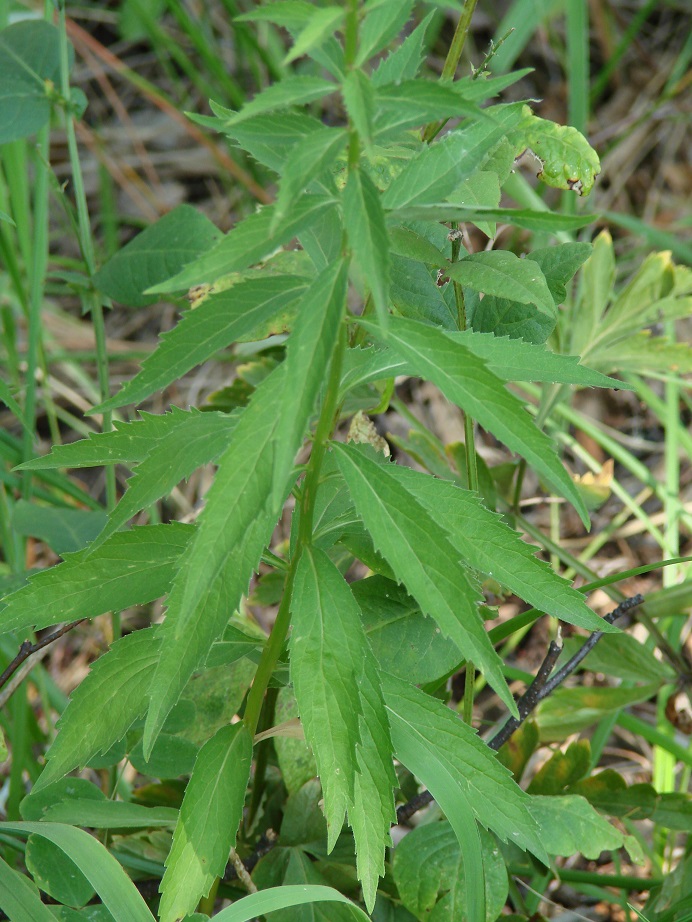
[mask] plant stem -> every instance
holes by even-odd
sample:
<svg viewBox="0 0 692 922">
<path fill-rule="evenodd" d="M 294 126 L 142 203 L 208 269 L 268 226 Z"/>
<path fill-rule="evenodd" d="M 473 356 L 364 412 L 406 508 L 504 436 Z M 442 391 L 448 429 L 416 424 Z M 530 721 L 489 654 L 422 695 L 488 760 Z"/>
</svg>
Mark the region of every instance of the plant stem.
<svg viewBox="0 0 692 922">
<path fill-rule="evenodd" d="M 345 328 L 342 324 L 330 367 L 330 373 L 300 499 L 298 536 L 295 549 L 288 572 L 283 596 L 271 634 L 264 648 L 248 698 L 244 718 L 250 733 L 255 736 L 266 690 L 280 657 L 290 624 L 290 610 L 294 580 L 303 548 L 311 543 L 315 500 L 322 462 L 333 430 L 337 413 L 342 364 L 346 346 Z"/>
</svg>

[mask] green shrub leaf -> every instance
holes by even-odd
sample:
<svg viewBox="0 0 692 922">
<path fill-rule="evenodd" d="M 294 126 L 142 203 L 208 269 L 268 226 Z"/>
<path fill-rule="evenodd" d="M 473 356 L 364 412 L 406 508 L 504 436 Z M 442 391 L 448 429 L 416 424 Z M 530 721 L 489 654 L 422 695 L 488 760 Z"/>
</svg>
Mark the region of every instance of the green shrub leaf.
<svg viewBox="0 0 692 922">
<path fill-rule="evenodd" d="M 487 368 L 484 362 L 460 344 L 454 343 L 440 330 L 402 318 L 391 318 L 385 341 L 413 366 L 420 376 L 435 383 L 445 395 L 513 450 L 525 457 L 545 480 L 574 505 L 584 523 L 588 523 L 588 513 L 576 488 L 558 458 L 553 442 L 535 426 L 519 400 L 507 391 L 500 379 Z M 378 332 L 379 336 L 385 340 L 385 334 Z"/>
<path fill-rule="evenodd" d="M 0 616 L 0 632 L 36 630 L 65 621 L 94 617 L 109 611 L 117 611 L 158 599 L 168 591 L 177 569 L 179 559 L 195 530 L 194 526 L 172 523 L 167 525 L 141 526 L 131 531 L 113 535 L 93 555 L 89 555 L 89 548 L 66 556 L 64 563 L 34 574 L 25 587 L 6 597 Z"/>
<path fill-rule="evenodd" d="M 206 496 L 206 504 L 199 518 L 194 538 L 180 563 L 176 580 L 169 596 L 167 614 L 162 629 L 161 657 L 151 683 L 151 704 L 145 728 L 144 752 L 147 757 L 166 717 L 191 675 L 204 661 L 213 642 L 221 636 L 230 616 L 237 607 L 272 533 L 278 514 L 271 501 L 273 462 L 272 445 L 277 424 L 276 407 L 280 400 L 285 380 L 285 368 L 282 364 L 257 389 L 238 422 L 230 445 L 219 459 L 216 477 Z"/>
<path fill-rule="evenodd" d="M 530 260 L 522 260 L 509 251 L 500 250 L 472 253 L 450 266 L 447 270 L 449 277 L 474 290 L 489 295 L 511 298 L 522 303 L 532 303 L 542 312 L 553 318 L 556 316 L 556 306 L 545 278 L 537 264 Z"/>
<path fill-rule="evenodd" d="M 489 682 L 508 707 L 514 709 L 514 701 L 501 673 L 501 660 L 490 643 L 478 609 L 481 596 L 458 563 L 458 553 L 427 511 L 400 483 L 388 465 L 380 465 L 353 447 L 334 443 L 333 449 L 358 511 L 378 550 L 392 567 L 398 581 L 403 583 L 420 604 L 423 611 L 436 621 L 446 636 L 450 637 L 466 657 L 482 670 Z"/>
<path fill-rule="evenodd" d="M 570 856 L 576 853 L 582 853 L 586 858 L 597 859 L 603 850 L 616 850 L 625 844 L 622 833 L 601 816 L 583 797 L 577 795 L 549 796 L 534 795 L 530 798 L 529 810 L 540 826 L 542 841 L 547 852 L 552 855 Z"/>
<path fill-rule="evenodd" d="M 139 402 L 170 383 L 192 368 L 254 329 L 257 325 L 291 304 L 305 289 L 305 282 L 292 276 L 267 276 L 238 282 L 230 288 L 212 295 L 203 301 L 199 307 L 187 311 L 176 327 L 162 336 L 157 350 L 143 362 L 141 371 L 116 395 L 91 411 L 97 412 Z"/>
<path fill-rule="evenodd" d="M 389 269 L 389 246 L 386 226 L 379 193 L 367 174 L 356 168 L 349 173 L 343 199 L 344 220 L 348 236 L 349 244 L 355 255 L 364 280 L 371 292 L 381 322 L 385 322 L 388 313 Z"/>
<path fill-rule="evenodd" d="M 201 898 L 207 895 L 216 877 L 222 876 L 241 820 L 252 757 L 252 740 L 243 723 L 221 728 L 200 750 L 187 787 L 174 833 L 171 851 L 166 861 L 166 870 L 161 885 L 161 899 L 159 911 L 161 922 L 172 922 L 193 911 Z"/>
</svg>

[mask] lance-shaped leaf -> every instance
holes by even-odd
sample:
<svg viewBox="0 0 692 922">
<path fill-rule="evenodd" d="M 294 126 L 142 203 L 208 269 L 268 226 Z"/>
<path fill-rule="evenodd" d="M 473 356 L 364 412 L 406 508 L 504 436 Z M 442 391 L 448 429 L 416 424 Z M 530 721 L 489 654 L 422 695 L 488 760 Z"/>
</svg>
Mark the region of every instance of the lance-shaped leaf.
<svg viewBox="0 0 692 922">
<path fill-rule="evenodd" d="M 464 655 L 483 671 L 488 681 L 509 708 L 515 709 L 514 701 L 502 675 L 502 663 L 490 642 L 478 609 L 481 596 L 469 580 L 459 562 L 459 554 L 427 510 L 399 482 L 388 466 L 377 463 L 352 446 L 334 443 L 333 447 L 341 470 L 348 485 L 357 510 L 373 539 L 376 548 L 389 563 L 397 578 L 419 602 L 423 611 L 433 617 L 445 634 L 452 639 Z"/>
<path fill-rule="evenodd" d="M 522 303 L 531 303 L 536 305 L 541 312 L 554 318 L 556 311 L 556 306 L 545 278 L 537 263 L 531 260 L 522 260 L 509 251 L 500 250 L 472 253 L 450 266 L 446 271 L 450 278 L 474 290 L 490 295 L 511 298 Z"/>
<path fill-rule="evenodd" d="M 390 675 L 383 674 L 382 681 L 396 755 L 430 790 L 456 831 L 454 817 L 456 810 L 455 801 L 463 801 L 478 821 L 504 841 L 509 841 L 533 854 L 544 863 L 548 862 L 538 826 L 530 809 L 531 799 L 514 781 L 511 774 L 472 729 L 441 701 Z"/>
<path fill-rule="evenodd" d="M 230 616 L 237 607 L 272 533 L 278 514 L 271 501 L 273 457 L 272 444 L 277 423 L 276 407 L 280 400 L 285 379 L 285 368 L 282 364 L 259 386 L 239 420 L 231 444 L 219 459 L 216 477 L 206 496 L 206 504 L 199 518 L 194 539 L 178 566 L 177 576 L 169 596 L 167 615 L 162 627 L 162 652 L 150 689 L 151 702 L 144 733 L 144 751 L 147 758 L 166 717 L 193 672 L 203 663 L 212 644 L 222 633 Z"/>
<path fill-rule="evenodd" d="M 305 290 L 305 281 L 291 276 L 268 276 L 245 280 L 204 300 L 197 308 L 188 310 L 173 329 L 162 336 L 157 350 L 143 362 L 141 371 L 117 394 L 92 411 L 96 412 L 142 401 L 156 391 L 162 389 L 195 366 L 248 333 L 260 323 L 287 307 Z"/>
<path fill-rule="evenodd" d="M 149 453 L 154 445 L 179 426 L 192 413 L 173 406 L 169 413 L 162 414 L 140 413 L 141 419 L 128 422 L 114 420 L 114 429 L 106 432 L 91 432 L 87 438 L 65 445 L 55 445 L 48 454 L 19 465 L 16 469 L 39 470 L 61 468 L 77 468 L 99 466 L 118 463 L 127 465 L 142 461 Z"/>
<path fill-rule="evenodd" d="M 415 78 L 426 56 L 425 40 L 427 31 L 435 15 L 433 9 L 393 52 L 381 61 L 371 77 L 374 87 L 380 87 L 386 86 Z"/>
<path fill-rule="evenodd" d="M 334 200 L 328 196 L 318 195 L 304 195 L 295 205 L 287 216 L 272 230 L 274 215 L 274 206 L 267 206 L 240 222 L 209 252 L 184 267 L 177 275 L 147 290 L 146 294 L 158 294 L 186 290 L 199 283 L 211 284 L 221 276 L 246 269 L 264 259 L 280 246 L 288 242 L 326 211 L 335 206 Z"/>
<path fill-rule="evenodd" d="M 392 789 L 396 782 L 391 761 L 391 746 L 375 659 L 368 645 L 357 604 L 346 582 L 325 553 L 317 549 L 305 549 L 299 563 L 292 597 L 291 674 L 306 738 L 313 749 L 324 793 L 330 851 L 338 838 L 346 809 L 355 832 L 359 872 L 369 905 L 373 904 L 378 874 L 383 873 L 383 852 L 389 841 L 389 827 L 394 818 Z M 356 784 L 355 776 L 364 770 L 366 774 Z"/>
<path fill-rule="evenodd" d="M 128 634 L 115 642 L 110 650 L 93 663 L 88 674 L 73 692 L 66 708 L 57 724 L 58 733 L 47 754 L 47 764 L 32 790 L 36 793 L 74 769 L 84 767 L 93 757 L 105 752 L 123 738 L 133 723 L 144 715 L 147 705 L 147 691 L 160 651 L 157 626 Z"/>
<path fill-rule="evenodd" d="M 130 531 L 114 535 L 89 557 L 88 549 L 67 555 L 64 562 L 32 576 L 25 587 L 6 597 L 0 616 L 0 632 L 37 630 L 65 621 L 94 617 L 109 611 L 118 611 L 158 599 L 167 592 L 177 571 L 179 560 L 195 530 L 193 526 L 176 523 L 165 525 L 140 526 Z"/>
<path fill-rule="evenodd" d="M 618 629 L 604 621 L 586 605 L 583 595 L 574 589 L 547 564 L 534 556 L 538 549 L 524 542 L 519 534 L 506 525 L 501 516 L 485 508 L 476 493 L 461 488 L 452 483 L 400 465 L 392 465 L 388 470 L 426 509 L 436 523 L 446 531 L 450 541 L 467 564 L 483 573 L 493 577 L 535 607 L 568 622 L 592 631 L 600 630 L 616 633 Z"/>
<path fill-rule="evenodd" d="M 239 111 L 234 113 L 227 109 L 228 119 L 231 124 L 240 122 L 257 115 L 296 105 L 303 105 L 324 97 L 335 91 L 337 87 L 335 83 L 316 77 L 299 75 L 287 77 L 280 81 L 269 86 L 258 94 Z"/>
<path fill-rule="evenodd" d="M 370 154 L 372 147 L 372 139 L 374 123 L 375 105 L 373 88 L 368 77 L 360 69 L 352 69 L 347 75 L 343 83 L 342 92 L 344 101 L 350 122 L 355 129 L 366 150 Z"/>
<path fill-rule="evenodd" d="M 214 918 L 219 922 L 249 922 L 260 915 L 291 907 L 322 902 L 334 902 L 346 905 L 354 922 L 370 922 L 369 917 L 356 905 L 334 888 L 321 885 L 285 885 L 260 891 L 245 897 L 218 913 Z"/>
<path fill-rule="evenodd" d="M 348 137 L 344 129 L 332 127 L 322 127 L 311 133 L 301 140 L 291 149 L 282 172 L 280 186 L 272 222 L 272 231 L 276 228 L 313 180 L 330 167 L 345 145 Z"/>
<path fill-rule="evenodd" d="M 275 459 L 273 479 L 274 501 L 277 506 L 283 498 L 285 483 L 307 427 L 339 336 L 340 326 L 345 307 L 348 275 L 348 262 L 339 260 L 326 268 L 315 280 L 302 299 L 299 314 L 287 346 L 285 382 L 280 407 L 275 410 L 278 420 L 275 436 Z"/>
<path fill-rule="evenodd" d="M 384 48 L 399 35 L 401 30 L 409 19 L 413 5 L 413 0 L 386 0 L 374 5 L 365 17 L 359 31 L 359 45 L 356 60 L 356 65 L 361 65 L 376 53 Z"/>
<path fill-rule="evenodd" d="M 230 850 L 235 844 L 236 835 L 242 814 L 252 757 L 252 740 L 244 724 L 238 723 L 220 729 L 200 750 L 184 795 L 170 853 L 166 861 L 166 870 L 161 885 L 161 899 L 159 911 L 161 922 L 173 922 L 194 911 L 200 899 L 208 894 L 215 878 L 223 876 Z"/>
<path fill-rule="evenodd" d="M 17 922 L 55 922 L 55 916 L 42 901 L 34 885 L 27 876 L 9 867 L 9 865 L 0 857 L 0 908 L 6 913 L 8 918 Z"/>
<path fill-rule="evenodd" d="M 414 205 L 428 205 L 442 200 L 452 193 L 459 183 L 474 172 L 485 153 L 504 136 L 508 128 L 521 117 L 521 106 L 517 104 L 509 107 L 495 107 L 486 111 L 489 117 L 475 122 L 461 130 L 450 133 L 441 140 L 423 148 L 392 182 L 383 196 L 383 204 L 386 209 L 399 209 Z"/>
<path fill-rule="evenodd" d="M 306 54 L 314 49 L 318 49 L 339 27 L 344 17 L 345 9 L 334 6 L 329 6 L 324 8 L 316 8 L 311 11 L 311 15 L 306 24 L 296 36 L 293 45 L 282 63 L 287 64 Z"/>
<path fill-rule="evenodd" d="M 454 342 L 441 330 L 403 318 L 390 318 L 388 333 L 377 334 L 414 367 L 420 376 L 436 384 L 444 394 L 510 448 L 524 457 L 544 480 L 574 505 L 585 525 L 588 524 L 588 513 L 576 488 L 559 460 L 553 442 L 536 426 L 519 400 L 506 389 L 503 382 L 487 368 L 486 364 L 461 344 Z"/>
<path fill-rule="evenodd" d="M 401 83 L 384 87 L 377 92 L 375 99 L 376 109 L 374 123 L 376 135 L 406 130 L 438 119 L 456 117 L 478 117 L 480 111 L 477 106 L 462 97 L 449 86 L 428 80 L 408 80 Z"/>
<path fill-rule="evenodd" d="M 543 231 L 554 234 L 559 231 L 573 231 L 597 221 L 598 216 L 593 214 L 570 215 L 537 210 L 504 208 L 495 208 L 478 205 L 471 207 L 441 200 L 433 205 L 425 203 L 405 205 L 390 213 L 388 220 L 393 223 L 404 221 L 449 221 L 478 223 L 493 221 L 507 223 L 530 230 Z"/>
<path fill-rule="evenodd" d="M 388 300 L 390 267 L 388 238 L 383 209 L 379 192 L 368 176 L 358 168 L 349 173 L 343 199 L 344 220 L 348 236 L 349 244 L 356 258 L 364 280 L 371 292 L 381 323 L 385 323 L 388 315 Z"/>
<path fill-rule="evenodd" d="M 98 537 L 89 547 L 89 554 L 93 553 L 112 534 L 117 531 L 137 513 L 170 492 L 182 480 L 188 477 L 199 467 L 214 460 L 230 443 L 239 414 L 204 413 L 195 410 L 184 416 L 179 425 L 153 444 L 152 449 L 128 482 L 127 491 L 110 515 L 107 523 Z"/>
</svg>

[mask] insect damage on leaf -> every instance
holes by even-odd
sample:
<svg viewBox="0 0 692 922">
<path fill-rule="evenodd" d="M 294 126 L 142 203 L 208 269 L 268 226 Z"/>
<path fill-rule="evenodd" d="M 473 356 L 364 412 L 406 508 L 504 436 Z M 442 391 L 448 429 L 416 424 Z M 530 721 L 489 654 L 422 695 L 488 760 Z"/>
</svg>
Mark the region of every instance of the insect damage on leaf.
<svg viewBox="0 0 692 922">
<path fill-rule="evenodd" d="M 534 115 L 529 107 L 524 106 L 524 117 L 518 126 L 510 132 L 510 138 L 515 146 L 517 160 L 529 150 L 540 162 L 541 168 L 537 175 L 545 184 L 557 188 L 574 191 L 581 196 L 589 194 L 601 169 L 599 157 L 583 135 L 575 127 L 559 125 Z"/>
</svg>

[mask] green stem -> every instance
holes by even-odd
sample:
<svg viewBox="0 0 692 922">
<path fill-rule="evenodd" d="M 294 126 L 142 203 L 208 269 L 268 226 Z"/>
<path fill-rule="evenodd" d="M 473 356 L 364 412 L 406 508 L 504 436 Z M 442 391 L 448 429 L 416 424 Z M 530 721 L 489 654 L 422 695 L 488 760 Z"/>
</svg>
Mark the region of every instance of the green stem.
<svg viewBox="0 0 692 922">
<path fill-rule="evenodd" d="M 445 61 L 440 79 L 444 82 L 453 80 L 457 70 L 465 44 L 477 0 L 465 0 Z M 447 119 L 427 124 L 422 136 L 423 141 L 428 143 L 434 139 L 446 123 Z"/>
<path fill-rule="evenodd" d="M 96 269 L 94 251 L 86 195 L 84 187 L 73 116 L 67 107 L 70 98 L 68 52 L 65 11 L 62 5 L 59 12 L 60 34 L 60 57 L 61 91 L 65 104 L 65 125 L 77 213 L 79 243 L 86 270 L 90 280 L 94 276 Z M 84 307 L 91 314 L 96 344 L 97 375 L 101 402 L 109 398 L 109 380 L 107 342 L 102 303 L 98 293 L 93 288 L 84 296 Z M 110 465 L 105 469 L 107 504 L 109 509 L 114 507 L 116 500 L 115 466 Z M 109 431 L 112 427 L 112 416 L 109 411 L 102 415 L 102 431 Z"/>
<path fill-rule="evenodd" d="M 254 736 L 256 732 L 266 690 L 280 657 L 290 624 L 290 610 L 294 580 L 303 548 L 311 543 L 315 501 L 322 463 L 334 426 L 337 414 L 342 365 L 346 346 L 345 328 L 342 324 L 330 367 L 330 373 L 300 499 L 298 536 L 287 577 L 283 596 L 271 634 L 264 648 L 248 698 L 244 718 L 249 731 Z"/>
</svg>

